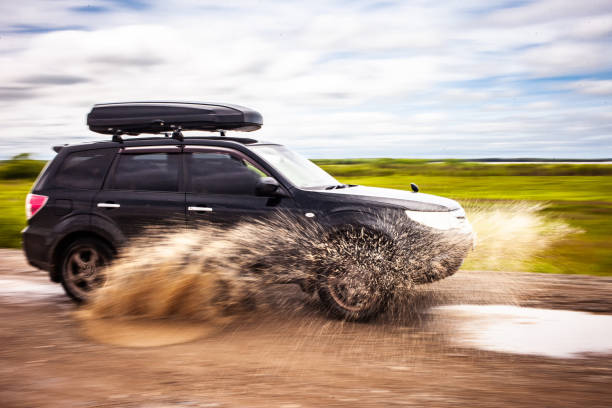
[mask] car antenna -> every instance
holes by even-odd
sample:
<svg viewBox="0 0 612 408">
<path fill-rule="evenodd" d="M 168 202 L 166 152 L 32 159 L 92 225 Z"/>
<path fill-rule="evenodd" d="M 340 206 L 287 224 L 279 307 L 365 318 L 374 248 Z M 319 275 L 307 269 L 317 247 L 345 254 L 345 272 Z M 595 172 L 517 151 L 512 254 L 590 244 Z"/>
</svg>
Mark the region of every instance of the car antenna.
<svg viewBox="0 0 612 408">
<path fill-rule="evenodd" d="M 225 130 L 220 129 L 219 132 L 221 137 L 225 137 L 226 135 L 226 134 Z"/>
</svg>

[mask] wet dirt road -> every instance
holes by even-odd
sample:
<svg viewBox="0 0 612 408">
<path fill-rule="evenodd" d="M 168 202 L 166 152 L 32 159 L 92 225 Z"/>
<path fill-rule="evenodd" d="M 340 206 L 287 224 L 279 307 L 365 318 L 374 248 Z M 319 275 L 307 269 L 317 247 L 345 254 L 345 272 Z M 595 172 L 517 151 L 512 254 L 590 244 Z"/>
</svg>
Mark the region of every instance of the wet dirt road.
<svg viewBox="0 0 612 408">
<path fill-rule="evenodd" d="M 157 347 L 123 347 L 102 344 L 84 337 L 79 321 L 74 318 L 75 307 L 64 295 L 60 286 L 50 283 L 44 273 L 27 266 L 19 250 L 0 250 L 0 407 L 204 407 L 245 406 L 265 407 L 378 406 L 486 407 L 495 406 L 569 406 L 612 407 L 612 350 L 609 317 L 612 313 L 612 278 L 462 271 L 449 279 L 419 290 L 409 305 L 393 308 L 387 315 L 369 324 L 344 323 L 327 319 L 316 303 L 291 285 L 270 288 L 276 307 L 251 313 L 223 328 L 191 342 Z M 516 332 L 512 327 L 545 329 L 496 345 Z M 583 311 L 565 322 L 565 314 L 540 313 L 539 309 Z M 500 321 L 513 325 L 508 333 L 494 325 Z M 532 347 L 535 336 L 551 353 Z M 511 309 L 491 309 L 484 305 L 513 305 Z M 506 348 L 515 345 L 514 352 L 494 351 Z"/>
</svg>

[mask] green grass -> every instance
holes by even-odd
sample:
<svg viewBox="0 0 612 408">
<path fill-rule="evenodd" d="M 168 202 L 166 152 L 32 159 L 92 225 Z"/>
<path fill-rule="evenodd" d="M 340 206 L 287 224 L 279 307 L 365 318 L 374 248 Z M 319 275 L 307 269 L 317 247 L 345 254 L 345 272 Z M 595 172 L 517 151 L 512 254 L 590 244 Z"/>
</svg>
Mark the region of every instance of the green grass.
<svg viewBox="0 0 612 408">
<path fill-rule="evenodd" d="M 319 165 L 344 183 L 409 190 L 411 181 L 418 184 L 422 192 L 453 198 L 468 206 L 480 201 L 495 201 L 504 202 L 518 200 L 546 203 L 547 207 L 542 212 L 552 219 L 558 219 L 583 232 L 570 235 L 554 244 L 538 257 L 527 264 L 525 270 L 539 272 L 604 275 L 612 276 L 612 165 L 550 164 L 488 164 L 446 161 L 439 163 L 430 163 L 423 161 L 382 159 L 368 160 L 334 160 L 319 161 Z"/>
<path fill-rule="evenodd" d="M 337 176 L 331 171 L 329 172 L 339 180 L 345 183 L 410 190 L 410 183 L 414 182 L 419 186 L 422 192 L 439 195 L 450 196 L 457 199 L 474 199 L 530 200 L 547 201 L 559 200 L 564 201 L 595 201 L 612 202 L 612 176 L 494 176 L 472 177 L 459 176 L 395 175 L 368 177 L 355 177 Z M 322 166 L 327 170 L 327 166 Z"/>
<path fill-rule="evenodd" d="M 482 177 L 487 176 L 600 176 L 605 175 L 612 176 L 612 166 L 605 164 L 529 163 L 507 163 L 494 164 L 456 160 L 446 160 L 440 161 L 405 159 L 345 159 L 343 160 L 315 160 L 316 163 L 338 177 L 362 177 L 407 175 L 448 176 Z"/>
<path fill-rule="evenodd" d="M 543 211 L 550 216 L 565 220 L 567 223 L 584 231 L 582 234 L 574 234 L 554 245 L 539 257 L 537 261 L 533 263 L 532 271 L 539 272 L 570 273 L 612 276 L 612 202 L 594 202 L 584 201 L 580 202 L 554 201 Z"/>
<path fill-rule="evenodd" d="M 409 190 L 411 181 L 418 184 L 422 192 L 445 196 L 456 199 L 467 206 L 480 202 L 506 202 L 510 200 L 523 200 L 548 204 L 542 212 L 552 219 L 559 219 L 584 232 L 570 235 L 559 241 L 527 265 L 526 270 L 538 272 L 590 274 L 612 276 L 612 165 L 552 164 L 523 163 L 519 164 L 493 164 L 475 163 L 453 160 L 434 162 L 427 160 L 395 159 L 365 159 L 361 160 L 318 160 L 318 164 L 344 183 L 368 185 Z M 33 178 L 10 180 L 2 180 L 2 174 L 15 176 L 25 167 L 29 172 L 32 165 L 42 167 L 43 162 L 33 163 L 21 158 L 19 163 L 11 162 L 0 164 L 0 247 L 20 247 L 20 231 L 25 225 L 24 205 L 25 197 L 33 182 Z"/>
<path fill-rule="evenodd" d="M 20 247 L 21 243 L 20 231 L 26 225 L 25 210 L 25 198 L 33 183 L 33 180 L 0 180 L 0 247 L 6 247 L 15 248 Z"/>
</svg>

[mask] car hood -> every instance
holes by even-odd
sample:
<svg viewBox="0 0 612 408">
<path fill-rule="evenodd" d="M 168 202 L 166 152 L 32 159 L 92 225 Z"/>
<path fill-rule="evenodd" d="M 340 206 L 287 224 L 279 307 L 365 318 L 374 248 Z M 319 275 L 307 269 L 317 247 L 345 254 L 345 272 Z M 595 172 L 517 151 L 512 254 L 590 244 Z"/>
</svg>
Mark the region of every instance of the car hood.
<svg viewBox="0 0 612 408">
<path fill-rule="evenodd" d="M 394 189 L 360 186 L 354 186 L 337 189 L 320 191 L 321 194 L 339 197 L 342 196 L 349 196 L 353 199 L 361 201 L 399 206 L 409 210 L 422 211 L 449 211 L 461 208 L 459 204 L 454 200 L 443 197 L 427 194 Z"/>
</svg>

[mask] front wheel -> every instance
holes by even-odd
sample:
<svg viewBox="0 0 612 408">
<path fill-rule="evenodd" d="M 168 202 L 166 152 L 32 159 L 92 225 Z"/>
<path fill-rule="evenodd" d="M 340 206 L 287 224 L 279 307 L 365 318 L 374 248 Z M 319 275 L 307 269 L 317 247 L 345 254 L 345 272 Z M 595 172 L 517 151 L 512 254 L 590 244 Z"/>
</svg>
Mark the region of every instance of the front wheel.
<svg viewBox="0 0 612 408">
<path fill-rule="evenodd" d="M 319 275 L 318 282 L 319 287 L 318 291 L 320 299 L 332 315 L 338 318 L 351 321 L 366 321 L 385 311 L 390 298 L 391 288 L 386 277 L 392 267 L 391 262 L 395 254 L 393 242 L 384 234 L 358 226 L 350 226 L 335 233 L 326 244 L 326 251 L 321 262 L 322 270 Z"/>
<path fill-rule="evenodd" d="M 348 321 L 366 321 L 382 313 L 386 309 L 389 295 L 379 287 L 373 274 L 363 270 L 357 265 L 348 265 L 341 268 L 335 268 L 321 276 L 318 293 L 322 302 L 333 316 Z"/>
<path fill-rule="evenodd" d="M 104 277 L 100 269 L 109 264 L 113 256 L 113 252 L 106 244 L 99 240 L 92 238 L 82 238 L 70 244 L 63 253 L 61 260 L 61 264 L 62 285 L 66 293 L 73 299 L 78 302 L 82 302 L 87 300 L 93 290 L 101 286 L 104 282 Z"/>
</svg>

